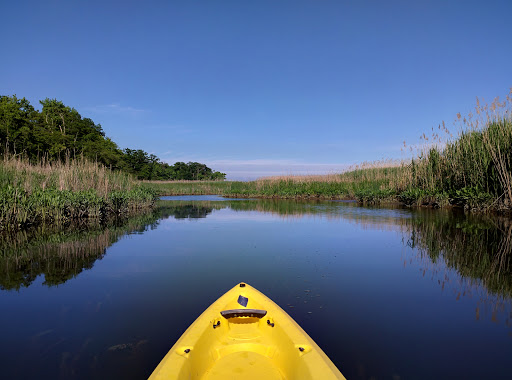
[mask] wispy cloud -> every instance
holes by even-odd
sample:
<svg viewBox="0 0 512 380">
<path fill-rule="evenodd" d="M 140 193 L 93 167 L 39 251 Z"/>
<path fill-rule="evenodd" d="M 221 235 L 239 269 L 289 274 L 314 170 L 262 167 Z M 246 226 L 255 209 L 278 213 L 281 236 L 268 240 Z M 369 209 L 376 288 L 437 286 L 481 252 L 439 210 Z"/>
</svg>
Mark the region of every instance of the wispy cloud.
<svg viewBox="0 0 512 380">
<path fill-rule="evenodd" d="M 264 159 L 232 160 L 204 159 L 179 156 L 164 159 L 164 161 L 172 164 L 178 161 L 186 162 L 191 161 L 195 161 L 204 163 L 213 169 L 227 174 L 227 179 L 236 180 L 251 180 L 262 177 L 281 175 L 290 175 L 327 174 L 344 171 L 350 166 L 350 164 L 340 163 L 306 163 L 291 159 Z"/>
<path fill-rule="evenodd" d="M 193 129 L 189 127 L 183 125 L 175 124 L 177 125 L 169 124 L 149 124 L 144 126 L 145 129 L 158 131 L 161 132 L 167 132 L 172 131 L 174 138 L 177 134 L 182 135 L 189 134 L 193 132 Z M 163 153 L 166 154 L 168 153 Z"/>
<path fill-rule="evenodd" d="M 112 114 L 133 116 L 137 116 L 142 114 L 148 112 L 147 110 L 127 106 L 123 106 L 118 103 L 112 103 L 114 104 L 102 105 L 98 105 L 90 107 L 85 107 L 86 110 L 94 113 L 101 114 Z"/>
</svg>

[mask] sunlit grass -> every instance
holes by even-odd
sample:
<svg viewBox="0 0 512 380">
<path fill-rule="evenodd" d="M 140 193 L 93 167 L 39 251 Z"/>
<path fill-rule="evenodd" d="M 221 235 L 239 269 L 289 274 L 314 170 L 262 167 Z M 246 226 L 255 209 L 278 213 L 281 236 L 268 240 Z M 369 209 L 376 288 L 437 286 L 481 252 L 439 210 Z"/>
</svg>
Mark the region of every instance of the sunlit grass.
<svg viewBox="0 0 512 380">
<path fill-rule="evenodd" d="M 111 171 L 103 166 L 83 159 L 69 160 L 63 163 L 42 161 L 36 165 L 18 157 L 6 156 L 0 164 L 0 229 L 11 229 L 15 230 L 25 226 L 46 221 L 59 222 L 82 218 L 99 218 L 109 214 L 120 214 L 128 211 L 151 206 L 154 201 L 155 195 L 153 191 L 143 187 L 130 176 L 124 173 Z"/>
<path fill-rule="evenodd" d="M 303 199 L 356 199 L 362 202 L 371 203 L 386 201 L 400 202 L 409 205 L 429 205 L 434 206 L 453 205 L 469 208 L 510 211 L 512 207 L 512 91 L 503 102 L 496 98 L 489 106 L 478 101 L 474 112 L 464 117 L 458 113 L 455 124 L 456 133 L 452 133 L 444 122 L 432 130 L 431 137 L 423 133 L 421 148 L 409 147 L 412 152 L 411 158 L 407 159 L 366 162 L 352 167 L 342 173 L 333 173 L 325 175 L 287 175 L 267 177 L 248 182 L 233 181 L 219 182 L 151 182 L 150 186 L 162 195 L 213 194 L 236 197 L 288 198 Z M 404 151 L 408 148 L 404 141 Z"/>
<path fill-rule="evenodd" d="M 162 196 L 167 195 L 209 195 L 213 194 L 222 195 L 230 191 L 231 182 L 227 181 L 142 181 L 145 187 L 152 189 Z"/>
<path fill-rule="evenodd" d="M 101 197 L 105 197 L 113 191 L 127 191 L 139 186 L 138 182 L 131 176 L 122 172 L 110 170 L 104 166 L 82 158 L 74 159 L 69 159 L 64 162 L 57 161 L 51 162 L 44 159 L 35 164 L 17 156 L 5 156 L 0 165 L 0 187 L 9 186 L 21 189 L 30 194 L 35 191 L 48 189 L 76 191 L 93 190 Z"/>
</svg>

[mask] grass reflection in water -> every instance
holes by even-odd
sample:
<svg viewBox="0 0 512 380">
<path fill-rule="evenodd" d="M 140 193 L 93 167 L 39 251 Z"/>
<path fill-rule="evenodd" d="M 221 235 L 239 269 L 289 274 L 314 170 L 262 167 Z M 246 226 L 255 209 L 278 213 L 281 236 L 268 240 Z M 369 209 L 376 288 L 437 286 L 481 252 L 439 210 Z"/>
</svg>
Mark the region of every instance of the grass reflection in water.
<svg viewBox="0 0 512 380">
<path fill-rule="evenodd" d="M 187 296 L 169 295 L 182 271 L 186 276 L 201 273 L 206 277 L 198 280 L 198 288 L 215 277 L 205 270 L 194 272 L 199 258 L 208 262 L 201 269 L 234 262 L 226 273 L 235 273 L 239 266 L 249 263 L 270 282 L 281 274 L 287 279 L 276 285 L 275 292 L 285 308 L 326 344 L 334 358 L 350 362 L 354 358 L 363 358 L 369 371 L 389 373 L 379 360 L 389 351 L 402 358 L 401 347 L 389 348 L 391 331 L 398 344 L 408 344 L 412 336 L 430 349 L 417 349 L 404 361 L 408 363 L 418 353 L 429 354 L 447 330 L 431 333 L 445 324 L 471 338 L 472 333 L 467 326 L 486 334 L 493 333 L 494 322 L 501 326 L 495 333 L 501 337 L 510 332 L 510 313 L 512 290 L 510 251 L 512 224 L 510 220 L 471 215 L 445 210 L 365 207 L 352 203 L 329 201 L 291 201 L 265 199 L 229 201 L 160 201 L 154 210 L 132 218 L 111 220 L 101 224 L 66 225 L 61 228 L 44 226 L 17 234 L 4 235 L 0 241 L 0 287 L 4 292 L 6 321 L 19 321 L 16 333 L 4 344 L 17 346 L 10 358 L 40 358 L 41 362 L 33 367 L 41 370 L 48 362 L 60 367 L 48 372 L 61 374 L 61 378 L 94 378 L 119 377 L 119 368 L 126 368 L 129 373 L 145 374 L 168 346 L 168 337 L 181 331 L 179 321 L 185 325 L 203 306 L 189 307 Z M 340 324 L 337 339 L 353 339 L 351 348 L 345 350 L 329 343 L 329 333 L 312 323 L 312 317 L 327 321 L 338 300 L 351 311 L 343 314 L 345 329 Z M 349 247 L 365 244 L 357 239 L 373 235 L 379 243 L 367 245 L 356 254 L 335 257 L 348 234 L 364 230 Z M 234 258 L 231 250 L 231 236 L 246 226 L 251 230 L 241 238 L 257 241 L 259 250 L 243 241 L 232 248 L 239 254 Z M 94 268 L 101 275 L 70 282 L 108 254 L 112 255 Z M 203 251 L 208 244 L 221 246 L 213 258 Z M 286 242 L 298 235 L 294 231 L 308 232 L 309 227 L 314 231 L 302 240 Z M 27 324 L 20 316 L 24 313 L 22 302 L 34 313 Z M 385 311 L 379 302 L 389 295 L 391 306 Z M 475 341 L 485 344 L 498 341 L 475 335 Z M 389 361 L 404 373 L 408 373 L 405 363 Z M 125 234 L 137 234 L 132 242 L 120 241 Z M 169 325 L 168 318 L 182 311 L 186 310 Z M 393 274 L 400 278 L 395 284 L 387 284 Z M 326 284 L 340 286 L 329 294 Z M 321 268 L 309 272 L 299 265 Z M 364 249 L 374 249 L 377 254 L 365 255 Z M 205 245 L 193 241 L 204 235 Z M 330 274 L 346 278 L 335 282 Z M 12 373 L 21 367 L 14 363 L 10 368 Z M 369 350 L 379 353 L 374 362 Z M 244 217 L 250 213 L 255 217 L 246 222 Z M 275 226 L 285 227 L 266 235 Z M 123 278 L 105 276 L 115 275 L 122 271 Z M 445 306 L 454 315 L 443 314 Z M 41 283 L 52 290 L 38 289 Z M 193 288 L 189 294 L 203 294 Z M 25 333 L 25 325 L 35 325 Z M 146 255 L 145 248 L 156 250 Z M 367 262 L 366 257 L 381 261 Z M 149 314 L 154 323 L 147 324 Z M 372 273 L 380 279 L 373 282 Z M 370 297 L 376 291 L 379 299 Z M 144 309 L 140 316 L 135 309 Z M 383 246 L 391 241 L 392 248 Z M 261 264 L 260 256 L 268 261 Z M 484 322 L 475 324 L 475 318 Z"/>
<path fill-rule="evenodd" d="M 427 257 L 433 265 L 441 259 L 448 267 L 456 269 L 462 277 L 481 281 L 490 292 L 505 297 L 512 297 L 511 255 L 512 243 L 512 222 L 506 218 L 492 218 L 484 216 L 476 216 L 445 210 L 412 210 L 397 208 L 404 213 L 399 218 L 387 208 L 370 207 L 364 208 L 354 203 L 347 203 L 340 207 L 338 202 L 320 201 L 310 202 L 263 199 L 230 202 L 206 201 L 159 201 L 156 209 L 135 217 L 122 219 L 112 219 L 101 224 L 97 222 L 62 226 L 45 226 L 11 235 L 4 235 L 0 243 L 2 275 L 0 281 L 4 289 L 13 289 L 29 285 L 39 274 L 45 274 L 45 285 L 57 285 L 75 276 L 84 269 L 91 268 L 94 262 L 105 254 L 105 250 L 122 236 L 128 233 L 141 232 L 148 228 L 156 228 L 159 220 L 168 218 L 185 219 L 205 218 L 215 210 L 229 208 L 235 211 L 255 211 L 274 214 L 286 218 L 313 216 L 349 220 L 370 228 L 399 230 L 403 233 L 404 243 L 417 252 L 421 260 Z"/>
</svg>

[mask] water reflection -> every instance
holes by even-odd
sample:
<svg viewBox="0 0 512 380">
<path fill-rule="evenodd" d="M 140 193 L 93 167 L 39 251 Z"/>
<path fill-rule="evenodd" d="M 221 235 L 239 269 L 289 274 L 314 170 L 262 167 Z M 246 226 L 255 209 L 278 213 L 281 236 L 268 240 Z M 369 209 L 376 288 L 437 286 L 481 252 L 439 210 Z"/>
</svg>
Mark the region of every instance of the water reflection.
<svg viewBox="0 0 512 380">
<path fill-rule="evenodd" d="M 488 319 L 495 323 L 502 322 L 512 328 L 512 312 L 510 302 L 512 295 L 511 239 L 512 235 L 512 223 L 510 219 L 500 217 L 476 216 L 459 213 L 425 210 L 403 225 L 404 243 L 413 250 L 411 259 L 421 263 L 421 276 L 430 278 L 441 287 L 443 292 L 448 291 L 456 302 L 467 296 L 477 300 L 475 311 L 475 320 Z M 409 262 L 405 257 L 404 266 Z"/>
<path fill-rule="evenodd" d="M 499 353 L 483 359 L 487 370 L 497 374 L 507 373 L 505 358 L 512 350 L 509 337 L 512 289 L 510 251 L 512 225 L 508 219 L 475 216 L 443 210 L 361 207 L 354 203 L 325 201 L 311 202 L 266 200 L 209 201 L 162 201 L 150 212 L 129 219 L 70 226 L 60 230 L 48 227 L 4 237 L 0 241 L 0 301 L 3 343 L 1 347 L 7 378 L 55 378 L 146 378 L 170 346 L 197 315 L 234 281 L 243 280 L 253 284 L 285 308 L 328 353 L 349 378 L 432 378 L 447 367 L 467 376 L 478 366 L 478 361 L 465 356 L 485 356 L 490 345 Z M 22 364 L 31 359 L 31 371 Z M 467 346 L 466 337 L 476 343 Z"/>
<path fill-rule="evenodd" d="M 429 211 L 421 213 L 410 220 L 405 229 L 409 235 L 406 244 L 410 247 L 417 250 L 421 257 L 428 257 L 429 261 L 434 264 L 442 260 L 447 267 L 455 269 L 463 277 L 477 279 L 492 293 L 508 297 L 512 296 L 511 250 L 512 224 L 509 219 L 503 218 L 476 217 L 459 213 Z"/>
<path fill-rule="evenodd" d="M 39 276 L 44 275 L 43 285 L 50 286 L 60 285 L 77 276 L 83 271 L 91 269 L 96 261 L 103 258 L 108 248 L 123 236 L 129 234 L 142 234 L 149 229 L 155 229 L 161 220 L 172 216 L 178 219 L 191 218 L 204 218 L 213 208 L 193 205 L 177 205 L 169 204 L 162 204 L 154 210 L 130 218 L 112 219 L 104 221 L 92 220 L 77 224 L 70 224 L 63 226 L 51 226 L 43 225 L 36 228 L 14 234 L 4 234 L 0 240 L 0 290 L 18 290 L 22 287 L 29 287 Z"/>
<path fill-rule="evenodd" d="M 66 226 L 65 230 L 44 226 L 32 230 L 4 236 L 0 242 L 0 287 L 5 290 L 27 287 L 42 273 L 45 277 L 44 284 L 50 286 L 61 284 L 76 276 L 84 270 L 92 268 L 95 261 L 103 257 L 107 249 L 123 235 L 137 233 L 156 228 L 160 221 L 171 217 L 177 219 L 198 219 L 205 218 L 216 210 L 229 209 L 240 212 L 254 211 L 276 215 L 283 218 L 319 217 L 330 219 L 341 219 L 356 223 L 364 228 L 399 231 L 403 236 L 404 245 L 414 250 L 415 259 L 427 264 L 424 270 L 436 271 L 436 263 L 440 262 L 447 267 L 455 269 L 461 277 L 479 281 L 490 293 L 505 297 L 512 297 L 512 264 L 511 260 L 512 224 L 509 219 L 470 215 L 444 210 L 412 210 L 399 207 L 390 208 L 363 207 L 351 202 L 310 202 L 274 200 L 215 201 L 159 201 L 155 210 L 136 217 L 122 220 L 112 220 L 102 224 L 94 223 Z"/>
<path fill-rule="evenodd" d="M 166 210 L 166 216 L 172 216 L 176 219 L 196 219 L 205 218 L 214 211 L 214 206 L 207 204 L 203 204 L 176 202 L 176 205 L 166 205 L 162 202 L 160 206 Z"/>
<path fill-rule="evenodd" d="M 54 286 L 62 284 L 75 277 L 83 271 L 92 268 L 95 261 L 101 259 L 105 255 L 106 249 L 124 235 L 129 232 L 140 233 L 157 221 L 157 217 L 150 214 L 145 214 L 128 220 L 112 219 L 102 223 L 94 219 L 85 223 L 62 226 L 49 226 L 43 225 L 33 229 L 12 234 L 3 235 L 0 241 L 0 289 L 5 290 L 18 290 L 22 287 L 29 287 L 40 275 L 44 275 L 44 286 Z"/>
<path fill-rule="evenodd" d="M 104 221 L 92 220 L 76 224 L 69 224 L 62 226 L 54 226 L 42 225 L 35 228 L 13 234 L 5 234 L 0 237 L 0 290 L 18 290 L 22 287 L 29 287 L 39 276 L 44 275 L 43 285 L 50 286 L 60 285 L 77 276 L 85 270 L 91 269 L 96 261 L 103 258 L 108 248 L 123 236 L 129 234 L 142 234 L 149 229 L 156 229 L 160 221 L 172 217 L 176 219 L 191 219 L 204 218 L 216 208 L 221 208 L 226 206 L 217 205 L 182 202 L 160 202 L 155 210 L 149 211 L 135 217 L 111 219 Z"/>
<path fill-rule="evenodd" d="M 255 211 L 272 214 L 284 218 L 317 217 L 331 219 L 342 219 L 356 224 L 363 228 L 397 232 L 401 234 L 404 245 L 411 249 L 408 257 L 404 259 L 404 266 L 413 262 L 422 266 L 421 276 L 428 276 L 440 286 L 443 291 L 450 285 L 456 301 L 463 297 L 479 297 L 479 305 L 475 312 L 475 318 L 480 319 L 485 311 L 495 323 L 498 315 L 502 315 L 505 323 L 511 326 L 510 311 L 503 301 L 512 297 L 512 264 L 511 255 L 512 222 L 507 218 L 467 214 L 450 210 L 437 210 L 425 209 L 413 210 L 398 206 L 394 208 L 362 207 L 356 203 L 287 201 L 270 199 L 254 201 L 220 202 L 211 201 L 181 202 L 170 208 L 175 218 L 184 218 L 205 217 L 215 210 L 226 208 L 240 212 Z"/>
</svg>

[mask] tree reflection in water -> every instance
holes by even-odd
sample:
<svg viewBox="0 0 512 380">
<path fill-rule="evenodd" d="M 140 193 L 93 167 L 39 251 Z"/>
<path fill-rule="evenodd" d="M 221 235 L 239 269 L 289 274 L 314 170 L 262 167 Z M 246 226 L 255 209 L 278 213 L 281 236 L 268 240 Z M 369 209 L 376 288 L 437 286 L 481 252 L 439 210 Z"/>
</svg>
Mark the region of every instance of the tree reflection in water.
<svg viewBox="0 0 512 380">
<path fill-rule="evenodd" d="M 105 256 L 106 249 L 126 234 L 143 233 L 147 230 L 157 228 L 159 221 L 172 217 L 176 219 L 191 219 L 206 218 L 215 210 L 229 208 L 235 211 L 255 211 L 272 214 L 284 218 L 296 218 L 316 216 L 331 219 L 343 219 L 370 229 L 396 230 L 401 234 L 408 253 L 404 260 L 404 266 L 411 262 L 419 263 L 422 268 L 421 275 L 436 281 L 443 290 L 449 286 L 457 300 L 462 297 L 479 295 L 481 302 L 475 313 L 477 319 L 489 314 L 493 321 L 504 315 L 505 323 L 511 324 L 510 317 L 505 301 L 512 297 L 512 223 L 510 219 L 485 216 L 478 216 L 445 210 L 422 209 L 418 210 L 362 207 L 354 203 L 269 200 L 224 201 L 159 201 L 155 209 L 134 217 L 100 222 L 92 220 L 85 224 L 61 226 L 41 226 L 36 229 L 4 236 L 0 243 L 0 287 L 4 290 L 14 290 L 30 286 L 38 276 L 44 275 L 44 285 L 51 286 L 62 284 L 94 265 L 95 261 Z"/>
<path fill-rule="evenodd" d="M 156 209 L 133 217 L 103 221 L 92 219 L 84 223 L 61 225 L 43 225 L 33 229 L 12 234 L 3 235 L 0 241 L 0 290 L 18 290 L 22 287 L 29 287 L 40 275 L 44 275 L 44 286 L 54 286 L 62 284 L 78 275 L 84 270 L 91 269 L 96 261 L 103 258 L 108 248 L 126 234 L 143 233 L 148 229 L 156 228 L 160 220 L 173 216 L 178 219 L 191 218 L 203 218 L 213 211 L 211 207 L 191 205 L 170 205 L 161 204 Z"/>
</svg>

